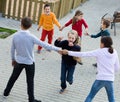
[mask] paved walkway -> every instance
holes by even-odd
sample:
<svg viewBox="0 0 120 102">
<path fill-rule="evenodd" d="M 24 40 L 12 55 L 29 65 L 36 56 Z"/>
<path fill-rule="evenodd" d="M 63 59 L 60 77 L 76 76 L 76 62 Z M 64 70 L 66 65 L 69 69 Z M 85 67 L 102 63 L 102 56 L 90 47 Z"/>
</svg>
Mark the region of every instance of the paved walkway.
<svg viewBox="0 0 120 102">
<path fill-rule="evenodd" d="M 36 64 L 35 81 L 35 97 L 42 100 L 42 102 L 84 102 L 84 101 L 90 90 L 91 86 L 95 79 L 96 74 L 96 70 L 92 65 L 92 63 L 96 62 L 94 58 L 82 58 L 84 65 L 81 66 L 77 64 L 74 77 L 74 82 L 72 86 L 68 85 L 67 92 L 61 95 L 58 92 L 60 88 L 60 68 L 61 56 L 55 52 L 54 51 L 50 52 L 48 52 L 44 49 L 43 49 L 41 54 L 39 54 L 39 55 L 35 53 Z M 10 50 L 12 36 L 9 37 L 5 39 L 0 39 L 0 91 L 0 102 L 27 102 L 26 81 L 25 71 L 22 72 L 19 78 L 15 84 L 12 90 L 10 95 L 6 100 L 2 100 L 2 94 L 4 89 L 13 69 L 11 65 Z M 89 0 L 81 6 L 75 10 L 79 9 L 83 11 L 84 13 L 84 17 L 88 23 L 89 27 L 89 32 L 92 33 L 90 34 L 99 32 L 100 22 L 101 17 L 106 13 L 111 13 L 112 15 L 114 11 L 118 8 L 119 8 L 120 0 L 114 0 L 116 1 L 110 0 Z M 88 37 L 84 36 L 83 35 L 82 44 L 82 51 L 86 51 L 91 50 L 98 48 L 99 48 L 99 39 L 101 38 L 96 39 L 92 39 Z M 3 27 L 11 28 L 16 29 L 20 29 L 20 22 L 18 21 L 8 19 L 0 18 L 0 26 Z M 120 41 L 120 24 L 117 24 L 117 35 L 115 36 L 114 37 L 113 30 L 110 29 L 111 35 L 113 39 L 114 43 L 114 46 L 119 53 L 120 51 L 119 43 Z M 116 76 L 115 83 L 114 82 L 115 90 L 115 96 L 116 102 L 120 102 L 120 74 L 119 72 Z M 96 96 L 93 102 L 108 102 L 105 90 L 103 88 Z M 63 32 L 59 32 L 57 28 L 58 27 L 55 27 L 55 31 L 54 40 L 59 36 L 64 36 L 66 39 L 67 33 L 70 29 L 70 27 L 64 29 Z M 63 24 L 71 18 L 72 18 L 74 14 L 74 10 L 73 12 L 68 14 L 67 16 L 60 20 L 60 23 Z M 39 32 L 36 31 L 37 27 L 37 25 L 33 25 L 30 31 L 38 37 L 40 36 L 41 31 Z M 35 48 L 35 52 L 37 48 L 37 46 L 36 45 Z M 119 54 L 119 59 L 120 57 L 120 52 Z"/>
</svg>

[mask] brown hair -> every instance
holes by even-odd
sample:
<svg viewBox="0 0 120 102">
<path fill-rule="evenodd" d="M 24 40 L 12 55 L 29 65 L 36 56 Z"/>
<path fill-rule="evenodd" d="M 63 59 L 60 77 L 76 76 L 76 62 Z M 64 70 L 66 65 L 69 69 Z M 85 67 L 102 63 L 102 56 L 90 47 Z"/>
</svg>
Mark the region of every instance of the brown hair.
<svg viewBox="0 0 120 102">
<path fill-rule="evenodd" d="M 24 17 L 23 19 L 22 17 L 21 24 L 24 29 L 29 29 L 32 25 L 32 20 L 28 17 Z"/>
<path fill-rule="evenodd" d="M 45 4 L 44 6 L 44 10 L 46 7 L 50 7 L 50 5 L 49 4 Z"/>
<path fill-rule="evenodd" d="M 74 25 L 75 24 L 77 19 L 76 16 L 83 15 L 83 12 L 79 10 L 78 9 L 75 13 L 74 17 L 72 19 L 72 25 Z"/>
<path fill-rule="evenodd" d="M 110 25 L 110 21 L 105 19 L 103 19 L 103 25 L 107 25 L 106 26 L 107 29 Z"/>
<path fill-rule="evenodd" d="M 68 37 L 70 33 L 71 34 L 75 35 L 76 38 L 74 42 L 75 45 L 78 45 L 80 40 L 77 32 L 78 31 L 72 30 L 68 32 Z"/>
<path fill-rule="evenodd" d="M 101 43 L 105 44 L 104 45 L 104 47 L 109 48 L 108 51 L 111 53 L 113 53 L 113 47 L 112 46 L 113 42 L 111 37 L 105 36 L 101 38 Z"/>
</svg>

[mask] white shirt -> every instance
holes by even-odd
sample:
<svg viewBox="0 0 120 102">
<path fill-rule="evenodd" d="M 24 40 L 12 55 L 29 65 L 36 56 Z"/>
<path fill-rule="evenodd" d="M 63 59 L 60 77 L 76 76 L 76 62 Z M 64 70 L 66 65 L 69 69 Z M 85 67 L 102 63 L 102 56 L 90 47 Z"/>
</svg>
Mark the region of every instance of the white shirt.
<svg viewBox="0 0 120 102">
<path fill-rule="evenodd" d="M 25 64 L 29 64 L 27 65 L 33 64 L 34 60 L 35 62 L 34 57 L 34 53 L 33 49 L 35 44 L 36 44 L 45 48 L 49 50 L 59 51 L 60 49 L 60 48 L 53 46 L 47 43 L 43 42 L 29 32 L 29 30 L 21 30 L 17 32 L 16 32 L 14 36 L 13 35 L 11 50 L 11 54 L 12 60 L 14 60 L 18 62 L 18 63 Z"/>
<path fill-rule="evenodd" d="M 83 52 L 76 52 L 68 51 L 68 55 L 79 57 L 96 57 L 97 63 L 97 69 L 98 73 L 96 77 L 97 80 L 103 80 L 114 81 L 114 76 L 115 72 L 116 72 L 118 71 L 120 66 L 119 63 L 118 55 L 115 49 L 114 48 L 114 52 L 112 54 L 108 52 L 108 48 L 101 48 L 93 51 Z"/>
</svg>

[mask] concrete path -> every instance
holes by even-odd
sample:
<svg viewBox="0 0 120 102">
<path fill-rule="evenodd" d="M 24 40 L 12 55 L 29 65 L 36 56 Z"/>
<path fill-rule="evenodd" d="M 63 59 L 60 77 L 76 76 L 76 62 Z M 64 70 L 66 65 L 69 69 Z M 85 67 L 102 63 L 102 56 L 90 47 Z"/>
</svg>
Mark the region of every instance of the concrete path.
<svg viewBox="0 0 120 102">
<path fill-rule="evenodd" d="M 36 64 L 35 79 L 35 97 L 42 100 L 42 102 L 84 102 L 85 99 L 89 92 L 93 82 L 94 82 L 96 74 L 96 69 L 91 65 L 95 62 L 94 58 L 82 58 L 84 65 L 77 65 L 76 68 L 74 76 L 74 82 L 72 86 L 68 85 L 67 91 L 63 94 L 59 94 L 60 86 L 60 70 L 61 56 L 55 52 L 54 51 L 50 52 L 47 52 L 44 48 L 40 54 L 35 53 Z M 0 92 L 0 102 L 27 102 L 26 80 L 25 71 L 22 72 L 19 78 L 15 84 L 11 92 L 9 97 L 6 98 L 8 99 L 3 100 L 2 95 L 4 89 L 12 72 L 13 68 L 12 69 L 11 62 L 10 51 L 11 41 L 13 36 L 11 36 L 5 39 L 0 39 Z M 113 14 L 113 13 L 116 9 L 120 8 L 120 0 L 90 0 L 80 6 L 71 13 L 70 13 L 60 20 L 60 22 L 62 25 L 66 22 L 71 18 L 72 18 L 76 10 L 82 10 L 84 13 L 84 17 L 86 20 L 89 26 L 89 30 L 90 34 L 95 34 L 99 32 L 100 24 L 101 17 L 106 13 Z M 84 36 L 83 35 L 82 42 L 82 51 L 86 51 L 91 50 L 98 48 L 99 48 L 99 42 L 100 38 L 96 39 L 92 39 L 88 37 Z M 20 28 L 20 22 L 18 21 L 12 20 L 10 19 L 0 18 L 0 26 L 3 27 L 19 30 Z M 114 43 L 114 48 L 118 51 L 119 57 L 120 59 L 120 49 L 119 45 L 120 41 L 120 24 L 116 25 L 117 30 L 117 34 L 118 35 L 114 36 L 113 29 L 110 29 L 111 35 L 113 39 Z M 116 76 L 114 84 L 115 88 L 115 96 L 116 102 L 120 102 L 120 73 L 117 73 Z M 106 89 L 102 89 L 96 96 L 93 102 L 108 102 L 107 97 L 105 90 Z M 66 39 L 68 31 L 72 28 L 70 27 L 66 28 L 61 32 L 60 33 L 57 27 L 55 27 L 55 31 L 54 40 L 59 36 L 63 36 Z M 39 37 L 41 33 L 36 31 L 37 27 L 37 25 L 33 25 L 31 29 L 30 30 L 35 36 Z M 36 52 L 37 47 L 38 46 L 35 46 L 35 50 Z"/>
</svg>

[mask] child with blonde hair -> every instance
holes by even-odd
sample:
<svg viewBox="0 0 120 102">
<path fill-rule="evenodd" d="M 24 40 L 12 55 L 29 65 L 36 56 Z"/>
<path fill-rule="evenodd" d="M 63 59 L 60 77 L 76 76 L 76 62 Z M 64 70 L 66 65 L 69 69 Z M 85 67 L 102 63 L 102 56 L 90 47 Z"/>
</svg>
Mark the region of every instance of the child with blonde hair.
<svg viewBox="0 0 120 102">
<path fill-rule="evenodd" d="M 75 14 L 72 19 L 70 19 L 67 23 L 66 22 L 64 26 L 60 28 L 60 30 L 61 32 L 64 28 L 70 26 L 68 25 L 72 25 L 72 29 L 76 31 L 77 31 L 78 35 L 80 39 L 79 43 L 78 43 L 81 47 L 82 35 L 83 32 L 82 29 L 83 31 L 82 26 L 86 27 L 85 28 L 85 34 L 89 33 L 88 32 L 88 25 L 83 17 L 83 15 L 84 15 L 82 11 L 78 10 L 75 12 Z M 81 60 L 81 58 L 80 57 L 78 62 L 80 65 L 84 65 L 83 64 Z"/>
<path fill-rule="evenodd" d="M 95 57 L 97 60 L 98 69 L 97 67 L 98 74 L 96 75 L 96 79 L 93 84 L 89 94 L 86 99 L 85 102 L 92 102 L 93 99 L 100 89 L 104 87 L 107 93 L 108 98 L 109 102 L 115 102 L 114 92 L 114 88 L 113 84 L 115 76 L 115 72 L 119 72 L 118 71 L 120 68 L 119 60 L 117 52 L 112 46 L 113 43 L 111 37 L 105 36 L 101 38 L 100 48 L 93 51 L 83 52 L 77 52 L 64 50 L 60 53 L 62 53 L 66 55 L 80 57 Z"/>
<path fill-rule="evenodd" d="M 65 90 L 67 86 L 66 81 L 71 85 L 73 82 L 73 76 L 76 64 L 77 63 L 76 58 L 73 57 L 68 55 L 62 55 L 61 68 L 61 79 L 60 77 L 61 81 L 61 87 L 60 94 L 62 94 Z M 62 38 L 60 37 L 56 40 L 54 44 L 56 45 L 54 46 L 61 47 L 63 49 L 65 49 L 73 51 L 80 51 L 81 48 L 80 47 L 78 44 L 79 40 L 78 33 L 74 30 L 72 30 L 68 32 L 68 39 L 66 40 L 62 40 Z"/>
</svg>

